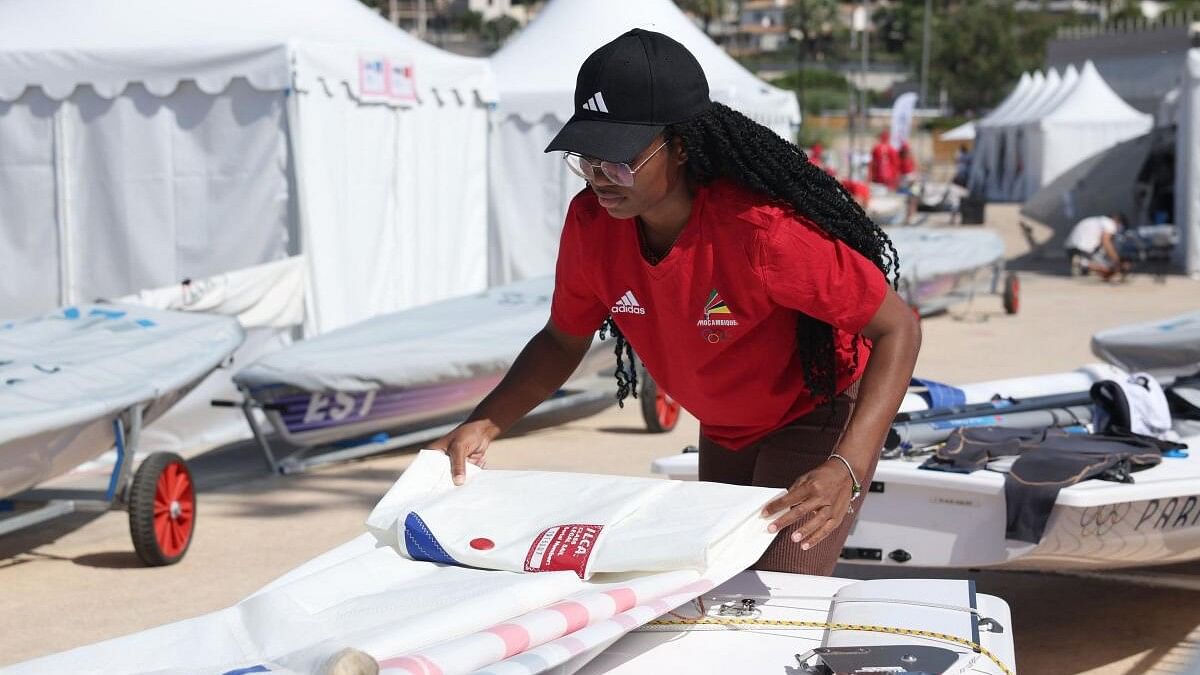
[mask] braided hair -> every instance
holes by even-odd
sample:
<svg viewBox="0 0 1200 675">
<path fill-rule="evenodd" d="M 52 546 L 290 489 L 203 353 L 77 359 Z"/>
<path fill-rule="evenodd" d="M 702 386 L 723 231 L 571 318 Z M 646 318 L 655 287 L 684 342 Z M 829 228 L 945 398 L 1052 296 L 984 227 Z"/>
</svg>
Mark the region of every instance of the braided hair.
<svg viewBox="0 0 1200 675">
<path fill-rule="evenodd" d="M 841 184 L 823 170 L 812 164 L 800 148 L 727 106 L 714 102 L 705 112 L 687 121 L 669 126 L 664 131 L 665 141 L 679 140 L 687 155 L 686 172 L 693 185 L 706 185 L 719 178 L 725 178 L 767 197 L 777 204 L 807 218 L 831 236 L 843 242 L 872 262 L 885 276 L 894 288 L 898 283 L 899 269 L 897 252 L 889 237 L 864 211 Z M 820 402 L 831 403 L 836 394 L 837 368 L 832 326 L 800 312 L 796 328 L 797 344 L 806 386 Z M 630 394 L 637 398 L 637 373 L 632 350 L 610 315 L 601 327 L 601 339 L 610 331 L 616 340 L 618 405 Z M 858 367 L 858 342 L 863 338 L 857 334 L 854 338 L 854 370 Z"/>
</svg>

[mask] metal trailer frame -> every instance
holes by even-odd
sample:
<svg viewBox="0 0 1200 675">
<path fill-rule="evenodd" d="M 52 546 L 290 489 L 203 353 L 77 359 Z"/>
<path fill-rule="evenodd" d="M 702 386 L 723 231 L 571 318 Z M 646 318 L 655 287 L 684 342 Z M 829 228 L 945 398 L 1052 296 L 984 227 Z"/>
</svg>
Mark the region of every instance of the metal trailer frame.
<svg viewBox="0 0 1200 675">
<path fill-rule="evenodd" d="M 112 423 L 117 459 L 105 490 L 33 488 L 0 500 L 0 506 L 7 506 L 10 510 L 14 503 L 20 501 L 46 502 L 44 506 L 22 514 L 0 518 L 0 536 L 33 526 L 75 512 L 101 512 L 111 510 L 128 510 L 128 489 L 133 479 L 133 460 L 142 428 L 143 414 L 147 404 L 138 404 L 117 415 Z"/>
<path fill-rule="evenodd" d="M 979 293 L 1002 296 L 1006 313 L 1015 314 L 1019 308 L 1019 280 L 1015 273 L 1007 272 L 1005 260 L 1002 256 L 992 263 L 964 271 L 940 275 L 927 281 L 918 280 L 914 283 L 903 277 L 900 281 L 900 295 L 922 317 L 928 316 L 947 311 L 953 306 L 965 302 L 970 307 Z M 928 297 L 921 297 L 922 286 L 926 284 L 942 284 L 950 286 L 943 291 L 931 293 Z M 979 279 L 984 270 L 991 270 L 987 279 Z"/>
</svg>

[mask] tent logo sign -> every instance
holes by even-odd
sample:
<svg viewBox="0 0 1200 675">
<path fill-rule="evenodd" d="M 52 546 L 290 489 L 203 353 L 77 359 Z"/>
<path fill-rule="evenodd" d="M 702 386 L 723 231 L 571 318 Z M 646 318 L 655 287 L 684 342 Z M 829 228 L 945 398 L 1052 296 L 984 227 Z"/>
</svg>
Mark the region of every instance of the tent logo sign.
<svg viewBox="0 0 1200 675">
<path fill-rule="evenodd" d="M 400 101 L 413 102 L 417 101 L 416 85 L 413 62 L 409 57 L 359 56 L 359 96 L 366 100 L 379 101 Z"/>
<path fill-rule="evenodd" d="M 589 99 L 583 104 L 583 108 L 590 111 L 603 113 L 607 113 L 609 112 L 606 106 L 601 92 L 598 91 Z"/>
</svg>

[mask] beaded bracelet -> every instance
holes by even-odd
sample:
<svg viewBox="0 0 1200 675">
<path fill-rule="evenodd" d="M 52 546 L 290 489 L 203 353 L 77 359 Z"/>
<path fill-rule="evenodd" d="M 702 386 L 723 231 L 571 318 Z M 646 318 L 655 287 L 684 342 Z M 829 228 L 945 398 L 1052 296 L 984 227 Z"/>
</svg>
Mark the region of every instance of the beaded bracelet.
<svg viewBox="0 0 1200 675">
<path fill-rule="evenodd" d="M 852 501 L 860 496 L 862 492 L 862 487 L 854 473 L 854 472 L 848 460 L 840 454 L 834 452 L 829 455 L 829 459 L 836 459 L 842 462 L 845 466 L 850 476 L 852 483 L 852 494 L 851 499 Z"/>
</svg>

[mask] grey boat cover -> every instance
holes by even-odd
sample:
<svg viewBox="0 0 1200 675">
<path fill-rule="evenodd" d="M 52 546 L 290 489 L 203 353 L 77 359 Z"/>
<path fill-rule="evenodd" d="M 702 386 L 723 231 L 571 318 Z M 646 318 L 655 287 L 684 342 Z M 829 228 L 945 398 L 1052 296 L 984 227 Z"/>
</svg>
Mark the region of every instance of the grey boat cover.
<svg viewBox="0 0 1200 675">
<path fill-rule="evenodd" d="M 243 331 L 234 317 L 166 311 L 128 305 L 112 304 L 69 307 L 29 319 L 0 322 L 0 445 L 113 415 L 138 403 L 147 403 L 201 379 L 225 360 L 243 341 Z"/>
<path fill-rule="evenodd" d="M 1200 310 L 1157 321 L 1127 325 L 1098 332 L 1092 337 L 1091 346 L 1094 354 L 1106 361 L 1129 371 L 1146 371 L 1159 378 L 1190 375 L 1200 370 Z"/>
<path fill-rule="evenodd" d="M 993 264 L 1004 256 L 1005 248 L 1002 239 L 993 231 L 981 229 L 958 229 L 915 227 L 902 228 L 888 228 L 886 231 L 896 248 L 899 258 L 901 278 L 912 284 L 939 276 L 966 272 Z"/>
<path fill-rule="evenodd" d="M 262 357 L 233 376 L 236 384 L 251 388 L 274 385 L 290 385 L 310 392 L 365 391 L 388 387 L 412 387 L 473 378 L 506 371 L 524 345 L 548 322 L 554 277 L 540 277 L 489 289 L 485 292 L 375 317 L 296 344 Z"/>
</svg>

